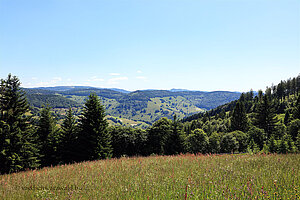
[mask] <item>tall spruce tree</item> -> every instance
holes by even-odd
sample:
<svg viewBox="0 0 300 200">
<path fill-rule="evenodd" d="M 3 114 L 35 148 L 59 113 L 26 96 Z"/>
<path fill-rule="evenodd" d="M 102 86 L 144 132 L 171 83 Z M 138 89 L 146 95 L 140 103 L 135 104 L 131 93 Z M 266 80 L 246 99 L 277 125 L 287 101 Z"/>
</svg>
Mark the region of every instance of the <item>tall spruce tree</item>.
<svg viewBox="0 0 300 200">
<path fill-rule="evenodd" d="M 182 125 L 178 119 L 177 118 L 176 114 L 175 113 L 171 126 L 171 131 L 167 139 L 165 146 L 165 154 L 172 155 L 182 153 L 184 149 L 183 146 L 184 140 L 183 142 L 182 131 Z"/>
<path fill-rule="evenodd" d="M 59 131 L 56 127 L 56 122 L 51 112 L 51 108 L 49 106 L 45 106 L 40 112 L 40 117 L 38 122 L 38 126 L 37 133 L 39 139 L 39 143 L 41 154 L 41 160 L 42 166 L 56 165 L 59 161 L 59 157 L 57 149 L 59 145 L 60 138 Z"/>
<path fill-rule="evenodd" d="M 36 137 L 35 137 L 32 125 L 29 123 L 32 119 L 25 113 L 29 112 L 29 106 L 25 97 L 25 93 L 21 90 L 20 86 L 20 82 L 18 78 L 9 74 L 6 80 L 1 79 L 0 92 L 0 164 L 0 173 L 8 173 L 29 168 L 34 168 L 39 166 L 38 153 L 38 149 L 36 143 Z"/>
<path fill-rule="evenodd" d="M 62 128 L 61 137 L 61 141 L 59 151 L 61 155 L 61 161 L 64 163 L 71 163 L 74 161 L 76 161 L 76 155 L 74 151 L 77 137 L 77 133 L 78 133 L 76 124 L 76 120 L 74 116 L 71 108 L 69 108 L 68 113 L 67 111 L 66 117 L 61 127 Z"/>
<path fill-rule="evenodd" d="M 231 130 L 233 131 L 238 130 L 244 132 L 246 132 L 248 129 L 248 120 L 243 102 L 239 101 L 236 104 L 235 108 L 234 108 L 231 120 Z"/>
<path fill-rule="evenodd" d="M 89 96 L 84 105 L 83 110 L 82 116 L 80 116 L 79 123 L 79 127 L 80 129 L 78 137 L 78 149 L 80 150 L 78 153 L 78 157 L 80 161 L 86 160 L 90 160 L 103 159 L 111 157 L 112 155 L 111 137 L 107 129 L 108 124 L 105 118 L 105 111 L 103 105 L 101 105 L 99 97 L 93 93 L 89 95 Z"/>
<path fill-rule="evenodd" d="M 264 130 L 267 136 L 267 138 L 270 138 L 270 136 L 276 134 L 276 123 L 279 121 L 276 116 L 274 108 L 271 101 L 270 101 L 268 96 L 266 95 L 264 95 L 260 101 L 257 107 L 254 123 L 258 128 L 260 128 Z"/>
</svg>

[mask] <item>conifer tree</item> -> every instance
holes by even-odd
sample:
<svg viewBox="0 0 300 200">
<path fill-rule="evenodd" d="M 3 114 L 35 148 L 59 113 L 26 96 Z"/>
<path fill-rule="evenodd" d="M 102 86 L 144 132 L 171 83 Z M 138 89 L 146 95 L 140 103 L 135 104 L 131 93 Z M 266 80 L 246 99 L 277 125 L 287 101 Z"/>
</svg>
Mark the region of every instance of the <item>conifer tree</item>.
<svg viewBox="0 0 300 200">
<path fill-rule="evenodd" d="M 248 119 L 245 111 L 245 107 L 243 103 L 240 101 L 238 101 L 233 111 L 231 122 L 231 130 L 233 131 L 238 130 L 244 132 L 246 132 L 248 129 Z"/>
<path fill-rule="evenodd" d="M 76 161 L 76 156 L 74 150 L 76 148 L 75 143 L 76 145 L 77 133 L 77 129 L 75 117 L 73 115 L 72 110 L 70 107 L 66 115 L 66 117 L 61 127 L 62 129 L 61 137 L 61 141 L 59 151 L 61 155 L 61 158 L 62 162 L 66 163 L 70 163 L 74 161 Z"/>
<path fill-rule="evenodd" d="M 295 106 L 293 110 L 293 118 L 296 119 L 300 119 L 300 95 L 299 95 L 296 102 Z"/>
<path fill-rule="evenodd" d="M 279 140 L 278 151 L 278 153 L 286 154 L 287 153 L 289 149 L 288 142 L 286 140 L 282 139 L 283 140 Z"/>
<path fill-rule="evenodd" d="M 46 166 L 58 164 L 59 160 L 59 157 L 57 149 L 59 145 L 60 139 L 60 135 L 59 131 L 56 127 L 56 122 L 51 112 L 51 108 L 49 106 L 45 106 L 40 112 L 40 117 L 38 122 L 38 126 L 37 133 L 39 139 L 39 143 L 41 154 L 41 160 L 42 166 Z"/>
<path fill-rule="evenodd" d="M 15 76 L 9 74 L 6 80 L 1 79 L 0 92 L 0 164 L 0 173 L 7 173 L 25 169 L 28 168 L 34 168 L 39 166 L 38 153 L 38 149 L 36 143 L 36 138 L 34 134 L 33 128 L 29 122 L 31 121 L 30 117 L 25 113 L 29 112 L 29 106 L 25 97 L 25 93 L 21 90 L 20 85 L 19 79 Z"/>
<path fill-rule="evenodd" d="M 288 125 L 288 124 L 290 121 L 290 114 L 289 110 L 286 110 L 284 120 L 284 124 L 287 125 Z"/>
<path fill-rule="evenodd" d="M 267 95 L 264 95 L 260 101 L 256 111 L 255 119 L 254 124 L 259 128 L 263 129 L 267 135 L 267 138 L 270 138 L 271 135 L 276 133 L 276 124 L 278 121 L 277 117 L 276 117 L 274 108 Z"/>
<path fill-rule="evenodd" d="M 177 117 L 175 114 L 171 125 L 171 129 L 172 129 L 169 136 L 168 137 L 165 146 L 165 154 L 171 155 L 178 154 L 182 152 L 183 152 L 183 147 L 182 130 L 182 126 L 177 118 Z"/>
<path fill-rule="evenodd" d="M 291 139 L 296 140 L 297 135 L 300 130 L 300 119 L 297 119 L 292 121 L 289 123 L 288 130 L 288 134 L 293 138 Z"/>
<path fill-rule="evenodd" d="M 112 155 L 111 137 L 107 129 L 108 124 L 105 118 L 105 111 L 103 105 L 101 105 L 99 97 L 95 93 L 90 94 L 84 105 L 83 110 L 82 116 L 80 116 L 79 123 L 79 127 L 80 129 L 78 137 L 78 149 L 80 150 L 78 153 L 78 158 L 81 160 L 90 160 L 103 159 L 111 157 Z"/>
</svg>

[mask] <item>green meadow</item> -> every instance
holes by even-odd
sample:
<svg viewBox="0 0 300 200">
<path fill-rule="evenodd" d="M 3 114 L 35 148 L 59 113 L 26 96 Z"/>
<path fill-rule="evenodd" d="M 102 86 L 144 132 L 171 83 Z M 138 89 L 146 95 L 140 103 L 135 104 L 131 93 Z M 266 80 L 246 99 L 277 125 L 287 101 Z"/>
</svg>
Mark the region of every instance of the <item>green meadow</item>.
<svg viewBox="0 0 300 200">
<path fill-rule="evenodd" d="M 300 173 L 300 154 L 289 154 L 285 155 L 275 154 L 259 154 L 255 155 L 245 154 L 203 155 L 185 154 L 187 155 L 138 157 L 101 160 L 50 167 L 5 175 L 0 175 L 0 199 L 213 199 L 299 199 Z"/>
</svg>

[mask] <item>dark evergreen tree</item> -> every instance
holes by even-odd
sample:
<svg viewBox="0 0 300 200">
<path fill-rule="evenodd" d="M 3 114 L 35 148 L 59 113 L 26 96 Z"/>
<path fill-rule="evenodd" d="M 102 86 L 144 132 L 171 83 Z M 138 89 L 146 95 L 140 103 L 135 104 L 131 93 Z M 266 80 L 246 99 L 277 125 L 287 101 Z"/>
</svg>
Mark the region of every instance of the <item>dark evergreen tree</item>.
<svg viewBox="0 0 300 200">
<path fill-rule="evenodd" d="M 263 97 L 263 93 L 262 90 L 259 90 L 258 93 L 258 101 L 262 101 Z"/>
<path fill-rule="evenodd" d="M 84 105 L 82 114 L 79 120 L 79 127 L 80 129 L 78 137 L 78 157 L 80 161 L 87 160 L 93 160 L 109 158 L 113 155 L 112 154 L 111 137 L 107 129 L 108 124 L 105 118 L 105 111 L 103 105 L 101 105 L 99 97 L 93 93 L 89 95 L 89 96 Z"/>
<path fill-rule="evenodd" d="M 274 136 L 271 136 L 271 137 L 268 142 L 268 147 L 270 152 L 272 153 L 276 153 L 278 150 L 278 142 L 276 141 Z"/>
<path fill-rule="evenodd" d="M 143 156 L 147 155 L 147 151 L 146 147 L 147 143 L 148 135 L 147 131 L 139 128 L 137 128 L 134 130 L 135 136 L 135 147 L 134 145 L 135 150 L 133 151 L 135 151 L 134 155 L 141 155 Z"/>
<path fill-rule="evenodd" d="M 248 130 L 248 120 L 245 109 L 244 104 L 240 101 L 239 100 L 236 104 L 235 108 L 234 108 L 231 120 L 231 130 L 233 131 L 238 130 L 244 132 Z"/>
<path fill-rule="evenodd" d="M 75 148 L 76 150 L 77 133 L 78 133 L 76 124 L 76 120 L 74 116 L 71 108 L 69 108 L 68 113 L 67 111 L 66 117 L 61 127 L 62 128 L 61 137 L 61 141 L 59 151 L 61 155 L 61 159 L 63 163 L 71 163 L 75 161 L 76 161 L 76 155 L 74 151 Z"/>
<path fill-rule="evenodd" d="M 276 93 L 278 98 L 281 99 L 284 97 L 284 89 L 285 91 L 284 87 L 284 83 L 285 82 L 281 81 L 282 82 L 277 85 L 277 89 Z"/>
<path fill-rule="evenodd" d="M 296 101 L 296 103 L 293 110 L 293 119 L 299 119 L 300 121 L 300 95 L 299 95 Z"/>
<path fill-rule="evenodd" d="M 297 84 L 295 76 L 292 80 L 291 86 L 292 88 L 292 92 L 295 96 L 297 89 L 296 91 L 297 87 Z"/>
<path fill-rule="evenodd" d="M 286 82 L 286 92 L 288 99 L 289 97 L 289 95 L 292 94 L 292 81 L 290 77 Z"/>
<path fill-rule="evenodd" d="M 246 100 L 246 96 L 245 93 L 242 93 L 239 99 L 240 102 L 244 102 Z"/>
<path fill-rule="evenodd" d="M 108 128 L 112 139 L 111 145 L 112 145 L 113 152 L 113 156 L 118 158 L 125 155 L 129 156 L 128 154 L 129 152 L 130 143 L 134 142 L 133 141 L 133 138 L 131 137 L 132 133 L 132 130 L 128 127 L 116 126 L 112 126 Z"/>
<path fill-rule="evenodd" d="M 29 168 L 34 168 L 39 166 L 38 151 L 36 143 L 36 137 L 34 134 L 33 128 L 30 122 L 31 120 L 26 113 L 29 112 L 29 106 L 25 97 L 25 93 L 21 90 L 20 85 L 19 79 L 15 76 L 9 74 L 6 80 L 1 79 L 0 92 L 0 164 L 0 173 L 5 173 L 14 172 L 19 170 L 23 170 Z"/>
<path fill-rule="evenodd" d="M 254 93 L 252 88 L 249 93 L 248 100 L 252 101 L 254 96 Z"/>
<path fill-rule="evenodd" d="M 257 107 L 254 124 L 259 128 L 264 129 L 268 139 L 272 134 L 276 134 L 276 123 L 279 121 L 276 116 L 274 108 L 272 104 L 267 95 L 264 95 L 260 101 L 258 106 Z"/>
<path fill-rule="evenodd" d="M 291 121 L 289 124 L 288 129 L 288 133 L 292 138 L 295 141 L 299 131 L 300 131 L 300 119 L 298 119 Z"/>
<path fill-rule="evenodd" d="M 56 121 L 53 116 L 54 115 L 50 112 L 51 108 L 47 106 L 40 111 L 40 117 L 38 122 L 38 126 L 37 133 L 39 139 L 39 143 L 41 154 L 41 162 L 42 166 L 45 166 L 54 165 L 58 164 L 60 156 L 58 154 L 57 148 L 59 147 L 60 137 L 60 133 L 58 129 L 56 127 Z"/>
<path fill-rule="evenodd" d="M 289 121 L 290 123 L 290 117 L 291 119 L 289 110 L 286 110 L 284 120 L 284 124 L 287 125 L 288 125 Z"/>
<path fill-rule="evenodd" d="M 171 131 L 167 139 L 165 146 L 165 154 L 170 155 L 178 154 L 183 152 L 183 146 L 182 125 L 179 120 L 178 120 L 176 115 L 174 115 L 174 117 L 173 121 L 171 125 Z"/>
<path fill-rule="evenodd" d="M 272 92 L 271 88 L 267 87 L 265 92 L 265 96 L 266 94 L 270 100 L 272 97 Z"/>
<path fill-rule="evenodd" d="M 283 136 L 283 140 L 287 141 L 288 147 L 289 147 L 288 152 L 291 153 L 295 153 L 297 151 L 297 147 L 296 147 L 295 143 L 292 138 L 291 135 L 286 134 Z"/>
</svg>

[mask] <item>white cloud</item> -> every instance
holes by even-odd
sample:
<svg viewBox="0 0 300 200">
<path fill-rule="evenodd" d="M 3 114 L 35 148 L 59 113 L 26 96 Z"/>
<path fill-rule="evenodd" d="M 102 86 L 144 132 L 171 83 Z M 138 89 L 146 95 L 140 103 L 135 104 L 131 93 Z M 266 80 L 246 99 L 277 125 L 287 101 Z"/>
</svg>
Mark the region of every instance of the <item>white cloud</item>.
<svg viewBox="0 0 300 200">
<path fill-rule="evenodd" d="M 62 80 L 62 78 L 60 77 L 55 77 L 50 81 L 53 82 L 57 82 Z"/>
<path fill-rule="evenodd" d="M 128 77 L 115 77 L 117 78 L 112 78 L 108 80 L 107 84 L 110 85 L 114 85 L 119 84 L 120 81 L 124 81 L 128 80 Z"/>
<path fill-rule="evenodd" d="M 30 79 L 34 80 L 37 80 L 37 77 L 33 77 Z"/>
<path fill-rule="evenodd" d="M 105 80 L 103 78 L 99 78 L 96 76 L 94 76 L 92 77 L 86 81 L 90 82 L 102 82 Z"/>
<path fill-rule="evenodd" d="M 49 87 L 56 86 L 60 84 L 65 84 L 62 82 L 62 78 L 60 77 L 53 77 L 51 80 L 47 81 L 43 81 L 36 83 L 32 84 L 34 83 L 27 83 L 27 85 L 33 85 L 37 87 Z M 36 80 L 38 79 L 34 79 L 33 78 L 31 79 Z"/>
<path fill-rule="evenodd" d="M 147 78 L 148 77 L 143 76 L 137 76 L 136 79 L 145 80 L 146 82 Z"/>
<path fill-rule="evenodd" d="M 49 81 L 50 82 L 40 82 L 35 85 L 38 87 L 46 87 L 53 86 L 53 82 Z"/>
<path fill-rule="evenodd" d="M 137 73 L 141 74 L 143 72 L 140 70 L 138 70 Z"/>
<path fill-rule="evenodd" d="M 95 81 L 100 82 L 98 81 L 102 82 L 105 80 L 101 78 L 96 78 L 92 80 Z"/>
<path fill-rule="evenodd" d="M 29 87 L 33 86 L 33 84 L 29 82 L 26 82 L 22 84 L 22 87 Z"/>
<path fill-rule="evenodd" d="M 118 73 L 110 73 L 109 75 L 114 76 L 118 76 L 122 74 Z"/>
<path fill-rule="evenodd" d="M 39 82 L 37 85 L 37 86 L 42 87 L 52 86 L 56 86 L 58 82 L 61 82 L 62 80 L 62 78 L 60 77 L 55 77 L 53 78 L 49 81 L 43 82 Z"/>
</svg>

